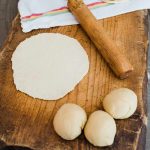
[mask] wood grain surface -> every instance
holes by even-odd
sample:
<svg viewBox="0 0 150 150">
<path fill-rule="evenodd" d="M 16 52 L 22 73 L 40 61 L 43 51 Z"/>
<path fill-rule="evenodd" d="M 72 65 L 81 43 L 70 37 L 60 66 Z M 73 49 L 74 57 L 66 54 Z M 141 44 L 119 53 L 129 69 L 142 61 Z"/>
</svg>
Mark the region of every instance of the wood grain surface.
<svg viewBox="0 0 150 150">
<path fill-rule="evenodd" d="M 146 96 L 146 72 L 147 50 L 147 30 L 144 25 L 145 18 L 147 17 L 147 13 L 143 11 L 140 11 L 99 21 L 99 22 L 116 42 L 119 45 L 124 49 L 124 52 L 134 66 L 135 70 L 132 76 L 125 80 L 120 80 L 115 77 L 101 56 L 97 53 L 96 48 L 79 25 L 54 28 L 42 30 L 38 30 L 25 34 L 21 30 L 18 16 L 14 21 L 12 29 L 0 53 L 0 105 L 0 117 L 0 138 L 4 145 L 13 145 L 26 146 L 34 149 L 41 150 L 66 149 L 98 149 L 90 144 L 86 141 L 84 135 L 82 135 L 74 141 L 65 141 L 55 134 L 52 124 L 53 116 L 62 104 L 69 102 L 76 103 L 85 109 L 88 114 L 98 109 L 102 109 L 101 103 L 104 96 L 110 91 L 115 88 L 122 87 L 126 87 L 130 88 L 136 92 L 138 96 L 138 108 L 135 114 L 129 119 L 117 121 L 117 133 L 114 144 L 110 147 L 102 148 L 98 148 L 103 149 L 120 150 L 126 148 L 126 150 L 144 150 L 145 146 L 146 128 L 147 123 Z M 87 75 L 73 91 L 58 101 L 43 101 L 38 99 L 34 99 L 16 90 L 13 82 L 11 64 L 11 56 L 18 44 L 26 38 L 39 33 L 43 33 L 44 32 L 57 32 L 76 38 L 86 50 L 88 54 L 90 62 L 90 69 Z"/>
</svg>

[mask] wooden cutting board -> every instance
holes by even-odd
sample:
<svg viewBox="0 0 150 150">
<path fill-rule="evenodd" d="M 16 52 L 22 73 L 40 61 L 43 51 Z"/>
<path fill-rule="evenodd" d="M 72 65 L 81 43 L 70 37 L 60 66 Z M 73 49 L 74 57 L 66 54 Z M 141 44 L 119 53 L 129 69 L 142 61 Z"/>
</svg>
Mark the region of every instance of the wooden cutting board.
<svg viewBox="0 0 150 150">
<path fill-rule="evenodd" d="M 146 87 L 147 81 L 146 73 L 147 51 L 148 40 L 147 35 L 147 12 L 143 11 L 136 12 L 98 21 L 103 25 L 106 31 L 115 40 L 118 45 L 122 45 L 125 53 L 135 68 L 134 72 L 131 77 L 125 80 L 120 80 L 116 78 L 103 59 L 97 52 L 95 47 L 86 34 L 79 25 L 59 27 L 49 29 L 37 30 L 26 34 L 21 31 L 19 16 L 14 19 L 11 31 L 0 53 L 0 139 L 8 145 L 16 145 L 29 147 L 38 150 L 75 150 L 79 149 L 86 150 L 90 149 L 94 150 L 98 149 L 103 150 L 144 150 L 145 145 L 146 129 L 147 122 L 146 97 L 147 91 Z M 77 39 L 85 49 L 88 54 L 90 62 L 90 68 L 89 72 L 86 76 L 75 89 L 63 98 L 57 101 L 43 101 L 38 99 L 34 99 L 27 95 L 16 90 L 13 81 L 11 65 L 11 56 L 18 44 L 26 38 L 39 33 L 43 33 L 44 32 L 61 33 Z M 103 109 L 101 103 L 104 96 L 111 90 L 120 87 L 127 87 L 135 91 L 138 96 L 138 107 L 136 112 L 130 119 L 116 121 L 117 123 L 117 134 L 115 138 L 115 142 L 112 146 L 104 148 L 97 148 L 88 143 L 83 134 L 73 141 L 66 141 L 60 138 L 54 131 L 52 123 L 56 111 L 65 103 L 69 102 L 78 104 L 85 109 L 88 115 L 92 112 L 99 109 Z"/>
</svg>

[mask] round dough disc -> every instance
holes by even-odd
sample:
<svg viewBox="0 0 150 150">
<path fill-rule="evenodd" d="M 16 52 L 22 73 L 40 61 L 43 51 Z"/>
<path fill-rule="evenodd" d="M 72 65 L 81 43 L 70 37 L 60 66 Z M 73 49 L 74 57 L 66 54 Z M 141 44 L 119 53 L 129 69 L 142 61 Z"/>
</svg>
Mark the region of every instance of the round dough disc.
<svg viewBox="0 0 150 150">
<path fill-rule="evenodd" d="M 12 65 L 14 81 L 17 89 L 18 90 L 27 94 L 33 97 L 48 100 L 56 100 L 65 96 L 69 92 L 73 90 L 76 85 L 80 82 L 87 73 L 89 68 L 89 64 L 88 57 L 85 51 L 78 41 L 65 35 L 53 33 L 43 33 L 31 37 L 20 43 L 13 54 L 12 59 Z"/>
</svg>

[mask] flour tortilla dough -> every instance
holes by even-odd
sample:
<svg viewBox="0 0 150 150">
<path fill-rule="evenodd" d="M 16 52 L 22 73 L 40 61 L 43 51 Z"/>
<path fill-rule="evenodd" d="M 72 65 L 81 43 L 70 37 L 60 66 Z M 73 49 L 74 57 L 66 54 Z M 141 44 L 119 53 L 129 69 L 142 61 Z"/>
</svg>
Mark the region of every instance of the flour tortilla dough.
<svg viewBox="0 0 150 150">
<path fill-rule="evenodd" d="M 137 95 L 134 93 L 135 92 L 127 88 L 119 88 L 117 89 L 116 89 L 112 91 L 107 95 L 105 97 L 103 101 L 103 106 L 106 112 L 108 112 L 113 118 L 118 119 L 124 119 L 128 118 L 136 111 L 137 107 Z"/>
<path fill-rule="evenodd" d="M 27 94 L 35 98 L 38 98 L 46 100 L 56 100 L 63 97 L 68 93 L 74 89 L 76 85 L 80 82 L 87 73 L 89 69 L 89 64 L 88 57 L 85 51 L 82 47 L 77 40 L 61 34 L 51 33 L 42 33 L 27 39 L 21 43 L 20 43 L 13 54 L 12 59 L 12 65 L 14 81 L 17 89 L 18 90 Z"/>
<path fill-rule="evenodd" d="M 85 136 L 89 142 L 95 146 L 99 146 L 101 147 L 108 146 L 113 144 L 116 133 L 116 124 L 114 119 L 107 113 L 103 111 L 99 110 L 94 112 L 89 116 L 89 118 L 84 129 L 84 132 Z"/>
<path fill-rule="evenodd" d="M 61 137 L 66 140 L 72 140 L 78 137 L 81 133 L 87 120 L 87 116 L 85 110 L 83 109 L 79 106 L 75 104 L 71 103 L 67 103 L 62 106 L 61 107 L 57 112 L 54 118 L 53 122 L 54 128 L 57 134 Z"/>
</svg>

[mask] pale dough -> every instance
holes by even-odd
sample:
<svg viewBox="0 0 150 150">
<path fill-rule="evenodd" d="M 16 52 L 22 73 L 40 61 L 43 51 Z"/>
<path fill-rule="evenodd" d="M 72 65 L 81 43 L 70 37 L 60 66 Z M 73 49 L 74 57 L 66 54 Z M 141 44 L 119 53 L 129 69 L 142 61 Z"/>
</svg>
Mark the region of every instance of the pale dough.
<svg viewBox="0 0 150 150">
<path fill-rule="evenodd" d="M 13 54 L 12 59 L 12 65 L 14 81 L 17 89 L 18 90 L 27 94 L 33 97 L 48 100 L 56 100 L 65 96 L 68 92 L 72 91 L 75 87 L 83 78 L 88 72 L 89 68 L 89 64 L 88 57 L 85 51 L 78 41 L 70 37 L 61 34 L 51 33 L 43 33 L 31 37 L 20 43 Z"/>
<path fill-rule="evenodd" d="M 53 122 L 54 128 L 57 134 L 63 138 L 64 139 L 68 140 L 72 140 L 79 136 L 81 134 L 82 130 L 83 129 L 87 119 L 86 112 L 79 106 L 75 104 L 69 103 L 68 104 L 64 104 L 57 112 L 54 118 Z"/>
<path fill-rule="evenodd" d="M 124 119 L 129 117 L 136 111 L 137 105 L 137 97 L 135 93 L 131 90 L 126 88 L 118 88 L 120 89 L 116 89 L 112 91 L 107 95 L 106 96 L 103 101 L 103 105 L 104 109 L 116 119 Z"/>
<path fill-rule="evenodd" d="M 95 111 L 95 112 L 91 114 L 88 120 L 84 130 L 84 133 L 88 141 L 95 146 L 100 146 L 100 147 L 112 145 L 113 144 L 116 133 L 116 124 L 113 118 L 107 113 L 103 111 L 99 110 L 100 111 Z"/>
</svg>

